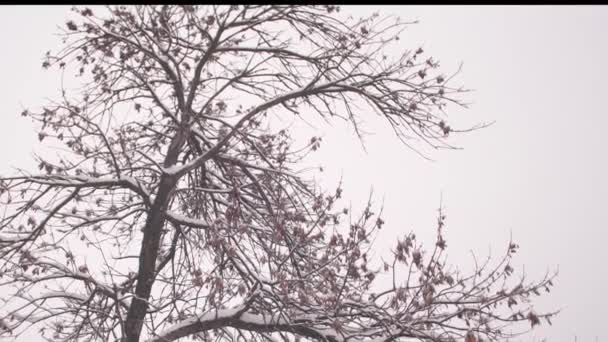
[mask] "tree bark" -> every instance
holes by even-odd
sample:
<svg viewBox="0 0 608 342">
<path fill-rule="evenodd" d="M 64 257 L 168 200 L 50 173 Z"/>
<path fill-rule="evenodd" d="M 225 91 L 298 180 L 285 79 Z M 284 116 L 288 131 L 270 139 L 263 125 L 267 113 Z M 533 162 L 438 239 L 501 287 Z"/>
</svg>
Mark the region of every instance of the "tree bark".
<svg viewBox="0 0 608 342">
<path fill-rule="evenodd" d="M 139 266 L 137 283 L 135 293 L 129 309 L 126 321 L 126 339 L 122 339 L 128 342 L 138 342 L 143 324 L 143 320 L 149 306 L 148 301 L 154 281 L 156 258 L 157 260 L 162 227 L 163 227 L 166 219 L 165 214 L 167 207 L 170 193 L 175 185 L 176 181 L 174 176 L 166 174 L 162 176 L 157 196 L 151 208 L 145 225 L 139 260 Z"/>
<path fill-rule="evenodd" d="M 178 176 L 170 173 L 164 173 L 161 178 L 157 194 L 148 215 L 143 231 L 143 237 L 139 259 L 139 265 L 136 289 L 127 315 L 126 324 L 126 338 L 122 339 L 127 342 L 138 342 L 140 337 L 144 319 L 149 305 L 148 301 L 150 296 L 156 273 L 156 264 L 161 236 L 161 232 L 166 220 L 166 212 L 171 193 L 179 178 Z M 181 148 L 185 140 L 185 135 L 182 130 L 173 139 L 168 149 L 164 164 L 165 167 L 172 166 L 176 162 Z"/>
</svg>

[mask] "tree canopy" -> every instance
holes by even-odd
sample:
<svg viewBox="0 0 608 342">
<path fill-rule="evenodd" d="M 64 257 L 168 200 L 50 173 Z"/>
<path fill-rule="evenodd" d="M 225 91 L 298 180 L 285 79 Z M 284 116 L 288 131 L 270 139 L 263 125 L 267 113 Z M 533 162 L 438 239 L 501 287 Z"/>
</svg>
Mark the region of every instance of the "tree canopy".
<svg viewBox="0 0 608 342">
<path fill-rule="evenodd" d="M 272 116 L 291 116 L 301 121 L 314 116 L 327 120 L 348 119 L 359 135 L 359 121 L 372 114 L 383 116 L 403 143 L 449 148 L 449 134 L 460 132 L 447 123 L 446 105 L 459 105 L 462 89 L 450 86 L 451 76 L 441 73 L 438 62 L 419 48 L 405 49 L 396 57 L 387 50 L 402 49 L 398 36 L 407 24 L 391 17 L 348 18 L 335 6 L 164 6 L 74 8 L 75 18 L 65 23 L 63 49 L 45 56 L 44 68 L 59 68 L 83 80 L 81 89 L 62 92 L 62 97 L 42 108 L 22 112 L 37 124 L 39 141 L 63 146 L 56 159 L 39 156 L 39 172 L 0 177 L 0 201 L 5 209 L 0 222 L 0 285 L 3 290 L 0 327 L 3 334 L 18 334 L 31 325 L 39 327 L 42 335 L 53 341 L 174 341 L 181 338 L 221 341 L 321 340 L 330 342 L 500 340 L 513 335 L 512 324 L 524 321 L 534 326 L 555 313 L 536 313 L 529 300 L 552 285 L 553 274 L 532 282 L 515 275 L 510 261 L 518 246 L 510 241 L 502 258 L 479 262 L 471 274 L 463 274 L 445 261 L 444 213 L 438 214 L 436 242 L 426 251 L 412 232 L 396 240 L 389 261 L 372 259 L 373 240 L 385 222 L 371 201 L 360 214 L 341 208 L 342 188 L 321 189 L 298 166 L 309 151 L 319 148 L 319 139 L 295 141 L 287 128 L 276 128 Z"/>
</svg>

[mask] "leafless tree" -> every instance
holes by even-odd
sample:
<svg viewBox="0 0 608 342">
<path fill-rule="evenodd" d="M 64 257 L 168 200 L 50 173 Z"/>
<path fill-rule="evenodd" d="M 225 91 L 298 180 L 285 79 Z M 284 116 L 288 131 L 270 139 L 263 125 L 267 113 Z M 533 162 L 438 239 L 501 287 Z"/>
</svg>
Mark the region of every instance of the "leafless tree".
<svg viewBox="0 0 608 342">
<path fill-rule="evenodd" d="M 533 283 L 514 275 L 510 260 L 518 245 L 510 242 L 502 258 L 480 262 L 469 276 L 445 264 L 444 215 L 439 213 L 436 244 L 425 253 L 412 233 L 398 240 L 389 261 L 371 260 L 372 240 L 385 221 L 369 205 L 360 215 L 339 207 L 342 188 L 324 192 L 297 167 L 308 152 L 320 146 L 317 137 L 299 146 L 286 129 L 277 129 L 270 116 L 350 120 L 359 135 L 359 118 L 376 113 L 387 120 L 403 143 L 417 142 L 435 148 L 450 147 L 446 140 L 455 130 L 444 121 L 446 103 L 461 104 L 457 98 L 463 90 L 448 85 L 452 76 L 440 74 L 437 63 L 420 49 L 406 50 L 396 58 L 383 55 L 399 47 L 398 36 L 408 23 L 376 15 L 358 20 L 346 17 L 336 6 L 122 6 L 105 8 L 78 8 L 64 30 L 64 47 L 56 53 L 48 53 L 42 66 L 81 76 L 82 88 L 63 92 L 61 99 L 42 108 L 22 112 L 39 126 L 39 140 L 62 147 L 56 158 L 39 158 L 40 174 L 25 172 L 0 178 L 0 200 L 4 209 L 0 227 L 2 309 L 0 327 L 4 334 L 18 334 L 31 326 L 39 327 L 41 336 L 54 341 L 173 341 L 183 338 L 219 341 L 403 341 L 501 340 L 514 334 L 516 322 L 527 321 L 534 325 L 554 314 L 534 313 L 528 298 L 550 288 L 553 274 Z"/>
</svg>

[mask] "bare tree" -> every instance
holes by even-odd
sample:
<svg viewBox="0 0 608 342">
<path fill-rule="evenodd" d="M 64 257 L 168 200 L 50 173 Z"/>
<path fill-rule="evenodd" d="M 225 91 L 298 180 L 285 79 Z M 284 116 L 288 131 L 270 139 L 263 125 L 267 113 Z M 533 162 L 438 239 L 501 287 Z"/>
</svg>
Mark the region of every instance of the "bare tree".
<svg viewBox="0 0 608 342">
<path fill-rule="evenodd" d="M 398 46 L 398 35 L 407 23 L 375 15 L 359 20 L 346 18 L 336 6 L 121 6 L 108 8 L 74 8 L 78 18 L 66 23 L 64 49 L 46 56 L 44 68 L 57 67 L 82 78 L 83 86 L 43 108 L 22 112 L 40 126 L 39 140 L 64 146 L 56 159 L 39 157 L 40 174 L 25 172 L 0 179 L 1 202 L 5 208 L 0 227 L 1 280 L 3 309 L 0 327 L 5 334 L 18 334 L 31 325 L 40 327 L 41 335 L 53 341 L 173 341 L 182 338 L 222 341 L 310 340 L 331 341 L 453 341 L 501 340 L 512 335 L 514 322 L 529 321 L 533 326 L 553 315 L 534 313 L 528 298 L 550 288 L 552 275 L 535 282 L 514 278 L 510 260 L 518 245 L 509 242 L 504 257 L 479 263 L 469 276 L 445 264 L 444 215 L 439 213 L 435 246 L 425 253 L 412 233 L 398 240 L 390 261 L 370 260 L 371 241 L 385 222 L 370 204 L 360 215 L 338 208 L 342 189 L 323 191 L 296 168 L 307 153 L 320 147 L 316 138 L 299 147 L 286 129 L 277 129 L 270 115 L 351 120 L 357 133 L 362 112 L 384 116 L 404 143 L 415 141 L 437 148 L 450 147 L 445 139 L 454 131 L 444 120 L 444 108 L 464 90 L 448 86 L 451 77 L 438 72 L 438 63 L 418 48 L 392 58 L 382 54 Z"/>
</svg>

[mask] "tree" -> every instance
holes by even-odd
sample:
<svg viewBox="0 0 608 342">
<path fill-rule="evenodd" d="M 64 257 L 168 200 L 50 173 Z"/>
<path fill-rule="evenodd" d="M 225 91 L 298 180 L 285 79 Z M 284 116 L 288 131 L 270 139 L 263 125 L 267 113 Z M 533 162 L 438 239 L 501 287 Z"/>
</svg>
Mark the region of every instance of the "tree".
<svg viewBox="0 0 608 342">
<path fill-rule="evenodd" d="M 55 160 L 39 157 L 40 174 L 26 172 L 1 178 L 0 199 L 5 208 L 0 227 L 0 250 L 4 309 L 0 326 L 5 334 L 18 334 L 31 324 L 39 327 L 42 335 L 61 341 L 174 341 L 183 337 L 222 341 L 309 340 L 334 341 L 435 341 L 501 339 L 512 335 L 506 328 L 517 322 L 529 321 L 533 326 L 555 313 L 537 314 L 529 305 L 530 297 L 551 286 L 553 275 L 534 282 L 514 278 L 510 261 L 518 246 L 510 241 L 503 258 L 479 264 L 469 276 L 445 265 L 444 214 L 439 213 L 435 246 L 425 253 L 413 233 L 398 239 L 390 261 L 379 263 L 370 257 L 373 238 L 385 223 L 370 202 L 360 215 L 339 208 L 342 188 L 324 192 L 296 168 L 307 153 L 320 147 L 317 137 L 299 148 L 287 129 L 277 129 L 270 115 L 351 120 L 357 134 L 359 113 L 375 112 L 385 118 L 406 145 L 413 139 L 436 148 L 450 147 L 446 139 L 454 130 L 445 122 L 445 104 L 461 102 L 456 97 L 464 90 L 447 85 L 451 78 L 439 73 L 438 63 L 419 49 L 406 51 L 396 59 L 382 55 L 395 44 L 405 23 L 376 15 L 360 20 L 346 19 L 335 6 L 120 6 L 103 9 L 73 9 L 79 18 L 66 22 L 64 49 L 47 55 L 42 67 L 58 67 L 83 79 L 82 89 L 62 92 L 62 99 L 40 109 L 22 112 L 40 126 L 39 140 L 66 147 Z M 389 275 L 388 285 L 377 279 Z"/>
</svg>

